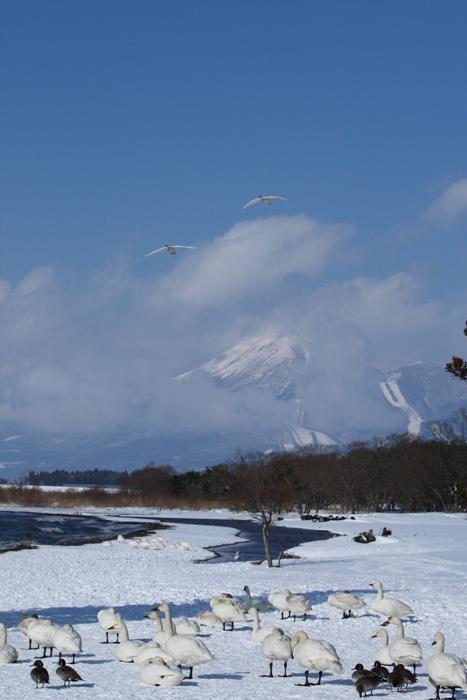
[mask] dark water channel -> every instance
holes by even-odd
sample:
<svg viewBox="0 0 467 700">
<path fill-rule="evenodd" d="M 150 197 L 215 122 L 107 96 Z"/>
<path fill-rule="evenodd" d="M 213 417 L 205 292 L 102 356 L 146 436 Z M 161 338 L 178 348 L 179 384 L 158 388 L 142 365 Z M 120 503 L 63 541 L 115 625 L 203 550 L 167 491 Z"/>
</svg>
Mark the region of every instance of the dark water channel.
<svg viewBox="0 0 467 700">
<path fill-rule="evenodd" d="M 119 535 L 128 536 L 143 535 L 161 526 L 156 522 L 146 523 L 139 520 L 128 522 L 121 522 L 109 520 L 93 516 L 11 511 L 0 511 L 0 552 L 8 551 L 42 545 L 80 545 L 114 539 Z"/>
<path fill-rule="evenodd" d="M 223 526 L 235 529 L 237 535 L 246 541 L 244 542 L 206 547 L 217 556 L 207 561 L 214 563 L 233 561 L 237 551 L 242 561 L 260 561 L 264 559 L 264 553 L 261 528 L 259 524 L 249 520 L 229 519 L 222 519 L 160 518 L 161 522 L 181 523 L 185 524 Z M 336 535 L 328 531 L 276 526 L 271 528 L 270 540 L 272 556 L 275 560 L 283 550 L 287 550 L 306 542 L 329 539 Z"/>
</svg>

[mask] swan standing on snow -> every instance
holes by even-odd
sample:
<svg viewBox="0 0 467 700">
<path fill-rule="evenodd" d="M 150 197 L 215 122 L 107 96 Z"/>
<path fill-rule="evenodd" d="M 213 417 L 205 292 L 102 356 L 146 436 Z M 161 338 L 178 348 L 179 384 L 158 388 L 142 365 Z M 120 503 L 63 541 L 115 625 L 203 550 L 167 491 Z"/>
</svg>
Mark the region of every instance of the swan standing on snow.
<svg viewBox="0 0 467 700">
<path fill-rule="evenodd" d="M 382 665 L 387 666 L 392 666 L 394 662 L 390 654 L 389 649 L 389 636 L 387 630 L 379 629 L 372 636 L 372 638 L 378 638 L 382 640 L 382 643 L 375 657 L 375 661 L 379 661 Z"/>
<path fill-rule="evenodd" d="M 291 645 L 294 659 L 305 669 L 305 681 L 303 685 L 307 686 L 314 685 L 320 685 L 323 671 L 329 671 L 339 674 L 343 669 L 338 655 L 333 645 L 327 641 L 321 640 L 309 639 L 307 634 L 302 631 L 292 636 Z M 315 683 L 309 683 L 309 671 L 318 671 L 318 681 Z"/>
<path fill-rule="evenodd" d="M 297 615 L 303 615 L 303 619 L 306 620 L 307 612 L 311 610 L 311 604 L 303 595 L 297 594 L 293 594 L 287 589 L 272 593 L 268 596 L 268 600 L 272 606 L 281 612 L 281 619 L 284 619 L 284 613 L 288 612 L 287 619 L 292 616 L 295 622 Z"/>
<path fill-rule="evenodd" d="M 210 600 L 210 603 L 212 611 L 222 622 L 223 630 L 226 630 L 226 625 L 230 624 L 230 631 L 233 631 L 235 622 L 244 622 L 245 618 L 245 612 L 242 604 L 236 598 L 221 597 Z"/>
<path fill-rule="evenodd" d="M 273 677 L 273 661 L 283 661 L 284 665 L 284 673 L 281 677 L 287 677 L 287 664 L 292 655 L 291 639 L 289 635 L 285 634 L 280 629 L 276 628 L 262 640 L 262 653 L 269 661 L 269 673 L 266 677 Z"/>
<path fill-rule="evenodd" d="M 245 209 L 257 204 L 270 205 L 272 204 L 272 201 L 277 200 L 287 201 L 287 197 L 276 195 L 261 195 L 261 194 L 256 197 L 248 201 L 242 208 Z"/>
<path fill-rule="evenodd" d="M 189 679 L 193 678 L 193 667 L 213 660 L 213 657 L 206 645 L 198 639 L 192 636 L 175 634 L 170 606 L 166 604 L 157 605 L 157 610 L 165 614 L 166 628 L 170 635 L 164 646 L 165 650 L 173 657 L 177 665 L 189 666 Z"/>
<path fill-rule="evenodd" d="M 142 650 L 145 644 L 142 640 L 130 640 L 127 626 L 120 615 L 120 619 L 114 624 L 113 629 L 119 632 L 121 637 L 121 640 L 116 652 L 116 657 L 118 661 L 126 663 L 133 663 L 135 659 Z"/>
<path fill-rule="evenodd" d="M 192 250 L 196 248 L 192 246 L 178 245 L 173 245 L 165 244 L 165 245 L 144 255 L 148 257 L 161 252 L 165 252 L 172 255 L 176 255 L 177 249 L 190 249 Z"/>
<path fill-rule="evenodd" d="M 457 656 L 450 654 L 444 653 L 445 643 L 445 636 L 440 632 L 436 632 L 432 645 L 435 645 L 435 653 L 427 660 L 427 671 L 430 682 L 436 687 L 436 699 L 440 699 L 440 690 L 442 687 L 451 689 L 452 699 L 455 698 L 455 690 L 458 688 L 467 689 L 467 677 L 463 659 Z"/>
<path fill-rule="evenodd" d="M 153 641 L 160 645 L 163 649 L 166 642 L 171 635 L 173 634 L 164 628 L 159 615 L 156 609 L 149 611 L 145 616 L 153 621 L 155 628 L 155 632 L 153 637 Z"/>
<path fill-rule="evenodd" d="M 378 593 L 376 599 L 368 606 L 373 610 L 387 617 L 394 616 L 401 618 L 405 616 L 415 615 L 411 607 L 399 600 L 392 598 L 385 597 L 382 582 L 376 581 L 369 584 L 372 587 L 377 589 Z"/>
<path fill-rule="evenodd" d="M 279 628 L 275 627 L 271 627 L 261 628 L 260 621 L 258 611 L 254 606 L 247 611 L 251 616 L 253 620 L 253 628 L 251 636 L 255 642 L 262 643 L 265 638 L 270 634 L 279 632 L 283 635 L 283 631 Z"/>
<path fill-rule="evenodd" d="M 19 630 L 22 634 L 28 638 L 29 644 L 28 649 L 31 650 L 32 646 L 32 640 L 28 636 L 27 631 L 29 624 L 33 621 L 37 621 L 39 618 L 37 614 L 27 614 L 20 617 L 18 622 L 18 626 Z"/>
<path fill-rule="evenodd" d="M 115 608 L 111 607 L 109 608 L 100 610 L 97 614 L 97 618 L 100 626 L 105 630 L 106 634 L 106 641 L 101 643 L 109 644 L 109 631 L 113 631 L 112 629 L 116 623 L 118 623 L 121 618 L 118 612 L 116 612 Z M 116 635 L 116 641 L 113 643 L 119 643 L 119 633 L 117 630 Z"/>
<path fill-rule="evenodd" d="M 402 622 L 399 617 L 392 616 L 382 625 L 384 626 L 391 624 L 395 625 L 397 630 L 396 639 L 389 644 L 389 652 L 394 664 L 412 665 L 415 675 L 416 668 L 416 664 L 422 660 L 422 651 L 419 643 L 415 638 L 405 637 L 404 627 Z"/>
<path fill-rule="evenodd" d="M 352 611 L 356 609 L 360 609 L 366 606 L 366 603 L 360 598 L 347 590 L 339 591 L 329 596 L 327 602 L 332 606 L 343 611 L 342 619 L 347 619 L 354 616 Z"/>
<path fill-rule="evenodd" d="M 182 671 L 180 669 L 169 666 L 162 657 L 156 657 L 146 661 L 141 668 L 141 682 L 147 685 L 165 687 L 172 687 L 180 685 L 184 678 Z"/>
<path fill-rule="evenodd" d="M 45 658 L 47 647 L 50 651 L 50 656 L 52 656 L 54 645 L 54 637 L 59 628 L 59 627 L 46 618 L 37 618 L 30 621 L 27 627 L 26 634 L 29 638 L 29 639 L 38 644 L 38 649 L 41 645 L 43 648 L 43 654 L 42 658 Z"/>
<path fill-rule="evenodd" d="M 18 659 L 18 653 L 16 649 L 12 646 L 7 643 L 7 631 L 6 626 L 2 623 L 0 623 L 0 664 L 6 664 L 15 663 Z"/>
<path fill-rule="evenodd" d="M 53 645 L 59 652 L 59 662 L 61 659 L 63 653 L 67 653 L 72 654 L 72 664 L 75 664 L 75 655 L 82 652 L 82 639 L 78 632 L 70 624 L 66 624 L 56 631 L 53 638 Z"/>
</svg>

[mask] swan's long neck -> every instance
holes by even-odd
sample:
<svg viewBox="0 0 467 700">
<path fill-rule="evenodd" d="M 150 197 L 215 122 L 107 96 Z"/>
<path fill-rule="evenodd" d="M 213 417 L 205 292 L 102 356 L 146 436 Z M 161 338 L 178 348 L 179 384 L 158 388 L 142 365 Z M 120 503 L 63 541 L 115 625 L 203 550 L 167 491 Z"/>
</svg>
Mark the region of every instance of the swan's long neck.
<svg viewBox="0 0 467 700">
<path fill-rule="evenodd" d="M 120 629 L 118 630 L 120 635 L 121 641 L 129 641 L 129 636 L 128 629 L 125 623 L 122 623 Z"/>
<path fill-rule="evenodd" d="M 377 600 L 380 600 L 384 598 L 384 591 L 381 583 L 379 583 L 376 585 L 377 591 Z"/>
<path fill-rule="evenodd" d="M 173 636 L 175 635 L 175 631 L 170 606 L 167 606 L 167 611 L 165 614 L 166 632 L 170 635 L 168 636 Z"/>
<path fill-rule="evenodd" d="M 400 619 L 396 619 L 393 624 L 396 626 L 396 631 L 397 629 L 396 635 L 398 639 L 404 638 L 405 637 L 404 628 L 402 621 Z"/>
<path fill-rule="evenodd" d="M 256 632 L 260 630 L 260 623 L 258 611 L 254 608 L 252 608 L 253 626 L 253 632 Z"/>
<path fill-rule="evenodd" d="M 155 635 L 159 632 L 163 631 L 163 626 L 160 618 L 159 615 L 155 614 L 153 618 L 152 617 L 155 629 Z"/>
<path fill-rule="evenodd" d="M 252 607 L 252 600 L 250 591 L 248 587 L 245 587 L 245 605 L 247 609 Z"/>
<path fill-rule="evenodd" d="M 389 636 L 387 631 L 385 630 L 380 630 L 380 635 L 379 635 L 382 640 L 382 642 L 381 646 L 383 647 L 387 647 L 389 642 Z"/>
<path fill-rule="evenodd" d="M 436 640 L 435 649 L 437 653 L 444 653 L 445 645 L 445 641 L 444 636 L 440 632 L 437 636 Z"/>
<path fill-rule="evenodd" d="M 7 633 L 5 625 L 2 622 L 0 625 L 0 646 L 5 646 L 7 642 Z"/>
</svg>

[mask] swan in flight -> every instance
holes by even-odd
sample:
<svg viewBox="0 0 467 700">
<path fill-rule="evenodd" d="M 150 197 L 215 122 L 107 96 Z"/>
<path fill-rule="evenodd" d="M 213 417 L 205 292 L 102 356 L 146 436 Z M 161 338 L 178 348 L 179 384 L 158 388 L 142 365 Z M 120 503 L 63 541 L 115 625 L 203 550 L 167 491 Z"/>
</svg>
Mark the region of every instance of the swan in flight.
<svg viewBox="0 0 467 700">
<path fill-rule="evenodd" d="M 256 204 L 260 204 L 271 205 L 273 200 L 282 200 L 287 201 L 287 197 L 276 195 L 261 195 L 261 194 L 256 197 L 248 201 L 242 208 L 245 209 L 250 207 Z"/>
<path fill-rule="evenodd" d="M 165 252 L 175 256 L 177 249 L 189 249 L 193 250 L 197 248 L 191 246 L 179 245 L 175 245 L 165 244 L 165 245 L 144 255 L 148 257 L 161 252 Z"/>
<path fill-rule="evenodd" d="M 245 204 L 243 206 L 244 209 L 248 209 L 248 207 L 252 207 L 256 204 L 266 204 L 271 205 L 275 199 L 281 199 L 285 202 L 287 201 L 287 197 L 282 197 L 278 194 L 260 194 L 252 199 L 251 199 Z"/>
</svg>

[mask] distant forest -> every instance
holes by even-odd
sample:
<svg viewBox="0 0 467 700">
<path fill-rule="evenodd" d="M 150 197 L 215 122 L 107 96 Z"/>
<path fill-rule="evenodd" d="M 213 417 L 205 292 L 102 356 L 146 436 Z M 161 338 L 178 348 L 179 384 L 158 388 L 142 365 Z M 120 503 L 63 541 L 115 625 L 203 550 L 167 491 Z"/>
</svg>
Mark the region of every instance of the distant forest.
<svg viewBox="0 0 467 700">
<path fill-rule="evenodd" d="M 395 436 L 369 443 L 353 443 L 344 450 L 322 451 L 315 449 L 266 455 L 256 454 L 200 470 L 177 472 L 170 466 L 149 465 L 131 472 L 117 472 L 110 470 L 30 472 L 20 485 L 0 489 L 0 501 L 30 505 L 70 505 L 175 507 L 200 508 L 226 507 L 235 510 L 245 510 L 273 518 L 282 512 L 294 510 L 304 517 L 320 510 L 329 510 L 355 513 L 373 511 L 436 511 L 467 512 L 467 411 L 460 411 L 455 426 L 439 426 L 438 439 L 425 440 L 406 436 Z M 42 485 L 84 485 L 93 487 L 78 491 L 46 492 L 30 487 Z M 118 492 L 106 491 L 104 486 L 118 486 Z"/>
</svg>

